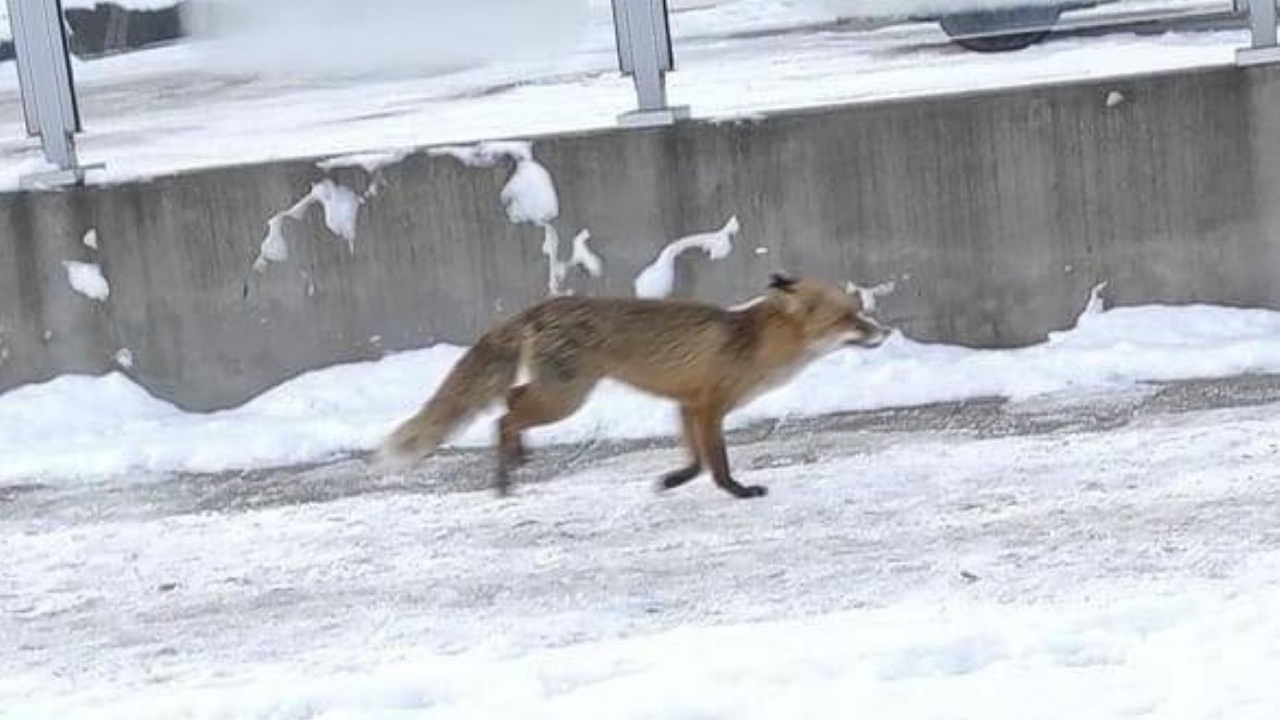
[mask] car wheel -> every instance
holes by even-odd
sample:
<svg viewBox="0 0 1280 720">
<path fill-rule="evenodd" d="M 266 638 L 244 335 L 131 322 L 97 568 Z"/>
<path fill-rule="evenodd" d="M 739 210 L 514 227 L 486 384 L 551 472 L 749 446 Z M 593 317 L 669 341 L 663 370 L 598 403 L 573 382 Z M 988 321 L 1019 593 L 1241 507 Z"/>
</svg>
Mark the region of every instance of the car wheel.
<svg viewBox="0 0 1280 720">
<path fill-rule="evenodd" d="M 958 44 L 967 49 L 979 52 L 1002 52 L 1022 49 L 1040 41 L 1048 35 L 1061 14 L 1061 7 L 1026 7 L 965 13 L 944 16 L 938 21 L 944 32 Z"/>
</svg>

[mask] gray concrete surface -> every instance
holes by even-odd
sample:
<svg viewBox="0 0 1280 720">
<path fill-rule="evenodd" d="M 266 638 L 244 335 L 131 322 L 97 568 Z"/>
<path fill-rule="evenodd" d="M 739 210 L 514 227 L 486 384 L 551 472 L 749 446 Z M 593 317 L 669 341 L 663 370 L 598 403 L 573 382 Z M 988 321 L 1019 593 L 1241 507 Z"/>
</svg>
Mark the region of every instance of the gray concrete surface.
<svg viewBox="0 0 1280 720">
<path fill-rule="evenodd" d="M 587 226 L 607 267 L 604 279 L 571 278 L 578 293 L 628 294 L 634 275 L 676 236 L 717 227 L 735 213 L 744 227 L 734 254 L 722 263 L 691 256 L 680 263 L 677 294 L 726 303 L 754 295 L 774 268 L 872 283 L 894 279 L 899 289 L 882 300 L 882 315 L 917 339 L 987 346 L 1029 344 L 1070 323 L 1094 283 L 1109 280 L 1108 300 L 1116 304 L 1193 301 L 1280 308 L 1275 234 L 1280 201 L 1280 72 L 1270 68 L 1224 69 L 788 113 L 736 123 L 691 123 L 665 129 L 608 131 L 535 140 L 535 153 L 556 178 L 562 213 L 557 225 L 565 239 Z M 467 169 L 452 160 L 419 153 L 383 171 L 385 185 L 361 208 L 354 254 L 328 233 L 316 208 L 303 224 L 287 224 L 292 259 L 259 277 L 248 274 L 269 217 L 290 205 L 324 174 L 312 160 L 223 169 L 112 187 L 0 197 L 0 390 L 62 373 L 107 371 L 117 348 L 128 347 L 136 360 L 130 373 L 153 392 L 190 409 L 230 406 L 301 371 L 441 341 L 468 343 L 490 322 L 546 294 L 540 230 L 508 224 L 498 200 L 507 169 Z M 60 261 L 93 257 L 112 282 L 112 298 L 102 305 L 70 292 Z M 342 169 L 328 175 L 361 193 L 371 180 L 360 169 Z M 92 254 L 79 240 L 96 227 L 102 250 Z M 1108 108 L 1111 91 L 1122 92 L 1125 101 Z"/>
</svg>

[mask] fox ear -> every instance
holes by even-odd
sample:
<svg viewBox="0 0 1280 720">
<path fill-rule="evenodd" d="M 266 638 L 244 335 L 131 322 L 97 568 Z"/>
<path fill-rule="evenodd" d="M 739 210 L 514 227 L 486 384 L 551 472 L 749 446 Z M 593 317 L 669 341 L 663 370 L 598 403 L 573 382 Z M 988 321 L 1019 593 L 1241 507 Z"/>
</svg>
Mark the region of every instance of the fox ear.
<svg viewBox="0 0 1280 720">
<path fill-rule="evenodd" d="M 772 273 L 770 279 L 769 288 L 779 290 L 785 292 L 792 292 L 797 282 L 795 278 L 786 275 L 782 273 Z"/>
</svg>

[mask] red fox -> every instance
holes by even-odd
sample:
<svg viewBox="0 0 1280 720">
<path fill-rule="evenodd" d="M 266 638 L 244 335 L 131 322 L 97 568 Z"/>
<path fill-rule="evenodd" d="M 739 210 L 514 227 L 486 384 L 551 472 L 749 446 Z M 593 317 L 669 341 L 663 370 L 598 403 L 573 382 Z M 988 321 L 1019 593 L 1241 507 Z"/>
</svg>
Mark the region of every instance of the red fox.
<svg viewBox="0 0 1280 720">
<path fill-rule="evenodd" d="M 730 309 L 690 301 L 559 296 L 533 306 L 487 332 L 458 361 L 439 388 L 418 413 L 395 429 L 379 450 L 382 461 L 411 462 L 424 457 L 498 398 L 505 398 L 507 411 L 497 422 L 497 466 L 493 486 L 500 496 L 508 493 L 510 473 L 527 459 L 521 432 L 567 418 L 579 408 L 599 381 L 608 377 L 649 393 L 674 400 L 679 407 L 688 464 L 661 477 L 657 489 L 671 489 L 691 481 L 707 467 L 716 485 L 739 499 L 766 495 L 766 486 L 739 484 L 730 474 L 722 426 L 727 413 L 789 378 L 816 357 L 843 345 L 874 347 L 884 342 L 890 331 L 865 312 L 860 297 L 819 281 L 773 274 L 765 295 L 750 303 Z"/>
</svg>

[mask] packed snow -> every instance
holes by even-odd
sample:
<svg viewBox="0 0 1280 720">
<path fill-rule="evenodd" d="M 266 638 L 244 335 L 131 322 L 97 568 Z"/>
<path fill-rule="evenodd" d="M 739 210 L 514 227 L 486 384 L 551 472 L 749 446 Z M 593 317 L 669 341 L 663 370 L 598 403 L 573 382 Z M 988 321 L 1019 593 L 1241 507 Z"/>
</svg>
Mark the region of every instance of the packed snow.
<svg viewBox="0 0 1280 720">
<path fill-rule="evenodd" d="M 494 166 L 504 157 L 514 163 L 513 171 L 500 191 L 499 198 L 506 210 L 509 220 L 514 224 L 528 223 L 538 225 L 547 225 L 559 215 L 558 197 L 550 173 L 534 159 L 531 142 L 525 141 L 492 141 L 465 147 L 445 147 L 432 149 L 429 154 L 451 156 L 469 167 L 485 168 Z"/>
<path fill-rule="evenodd" d="M 69 284 L 74 291 L 84 296 L 97 301 L 105 301 L 109 296 L 110 288 L 108 282 L 97 264 L 78 261 L 63 261 Z"/>
<path fill-rule="evenodd" d="M 347 241 L 349 246 L 353 245 L 356 235 L 356 222 L 361 201 L 355 193 L 345 186 L 326 180 L 313 185 L 312 195 L 323 208 L 325 225 L 334 235 Z"/>
<path fill-rule="evenodd" d="M 393 166 L 400 162 L 411 153 L 407 150 L 400 150 L 396 151 L 380 151 L 349 154 L 326 159 L 318 162 L 317 167 L 325 171 L 345 167 L 359 167 L 369 174 L 373 174 L 387 167 Z"/>
<path fill-rule="evenodd" d="M 723 259 L 731 253 L 733 238 L 741 228 L 736 216 L 731 216 L 723 227 L 717 230 L 683 237 L 666 245 L 651 264 L 642 269 L 633 282 L 636 297 L 653 298 L 667 297 L 673 291 L 675 279 L 675 262 L 678 256 L 689 250 L 702 250 L 711 261 Z"/>
<path fill-rule="evenodd" d="M 505 161 L 512 166 L 511 172 L 499 193 L 499 199 L 510 222 L 515 225 L 530 224 L 541 228 L 543 240 L 540 250 L 547 259 L 548 275 L 548 294 L 554 296 L 567 293 L 564 282 L 570 269 L 576 266 L 596 278 L 603 270 L 602 260 L 586 245 L 591 236 L 589 230 L 583 229 L 573 238 L 570 257 L 567 261 L 560 258 L 560 235 L 554 224 L 560 213 L 559 200 L 554 181 L 549 171 L 535 159 L 531 142 L 523 140 L 483 142 L 467 146 L 446 146 L 429 149 L 428 155 L 450 157 L 470 168 L 492 168 Z"/>
<path fill-rule="evenodd" d="M 1180 591 L 1164 590 L 1042 604 L 1005 604 L 958 598 L 948 602 L 909 601 L 897 606 L 793 619 L 719 626 L 697 625 L 650 635 L 521 652 L 405 653 L 408 657 L 370 668 L 332 669 L 320 677 L 291 668 L 266 667 L 257 678 L 182 683 L 188 687 L 142 691 L 134 700 L 107 691 L 100 710 L 65 701 L 47 702 L 48 717 L 97 719 L 274 718 L 584 718 L 830 718 L 840 707 L 874 718 L 1092 719 L 1147 717 L 1269 719 L 1280 699 L 1272 673 L 1280 654 L 1280 621 L 1273 609 L 1280 603 L 1280 559 L 1269 555 L 1229 588 L 1199 581 Z"/>
<path fill-rule="evenodd" d="M 897 289 L 897 283 L 893 279 L 868 287 L 863 287 L 851 281 L 847 282 L 845 290 L 850 294 L 857 293 L 863 309 L 868 312 L 874 312 L 877 307 L 877 298 L 891 294 Z M 1091 308 L 1087 305 L 1084 312 L 1092 312 Z"/>
<path fill-rule="evenodd" d="M 600 277 L 603 271 L 603 261 L 587 244 L 591 237 L 590 233 L 587 229 L 581 230 L 572 240 L 569 260 L 561 260 L 559 251 L 560 241 L 559 234 L 551 224 L 544 224 L 544 241 L 541 249 L 548 262 L 548 296 L 569 295 L 571 291 L 564 287 L 564 283 L 570 270 L 576 266 L 592 277 Z"/>
<path fill-rule="evenodd" d="M 559 214 L 558 198 L 552 178 L 546 168 L 531 157 L 518 159 L 515 169 L 511 177 L 500 192 L 500 198 L 507 212 L 509 220 L 515 224 L 526 223 L 544 225 L 554 220 Z"/>
<path fill-rule="evenodd" d="M 206 414 L 186 413 L 155 398 L 119 372 L 100 377 L 68 376 L 11 390 L 0 397 L 0 481 L 100 479 L 123 473 L 211 472 L 317 461 L 371 448 L 430 395 L 465 348 L 439 344 L 428 349 L 392 354 L 378 361 L 343 365 L 315 371 L 287 382 L 234 409 Z M 756 421 L 987 397 L 1026 398 L 1074 390 L 1125 388 L 1141 382 L 1230 376 L 1249 372 L 1280 371 L 1280 312 L 1196 305 L 1123 307 L 1104 311 L 1095 305 L 1081 315 L 1075 327 L 1050 334 L 1044 343 L 1018 349 L 986 350 L 915 342 L 897 332 L 877 350 L 840 350 L 813 364 L 790 383 L 768 392 L 729 416 L 729 427 L 742 427 Z M 533 445 L 670 436 L 675 430 L 674 411 L 664 402 L 606 380 L 576 416 L 529 434 Z M 495 407 L 451 442 L 464 448 L 490 445 Z"/>
<path fill-rule="evenodd" d="M 451 157 L 468 167 L 479 168 L 495 167 L 504 157 L 514 162 L 533 159 L 532 148 L 530 141 L 508 140 L 506 141 L 487 141 L 465 146 L 447 146 L 432 148 L 428 151 L 429 155 Z"/>
<path fill-rule="evenodd" d="M 260 250 L 252 268 L 263 273 L 271 262 L 285 262 L 288 258 L 288 247 L 284 232 L 284 220 L 288 218 L 297 221 L 302 221 L 308 208 L 315 204 L 321 205 L 325 224 L 333 235 L 346 241 L 349 248 L 353 253 L 356 236 L 356 223 L 362 199 L 350 189 L 329 179 L 325 179 L 314 184 L 308 193 L 287 209 L 266 220 L 267 232 L 260 246 Z"/>
<path fill-rule="evenodd" d="M 578 266 L 593 277 L 601 277 L 604 271 L 603 261 L 587 244 L 591 237 L 587 230 L 582 230 L 571 241 L 571 256 L 568 262 L 569 266 Z"/>
<path fill-rule="evenodd" d="M 558 217 L 560 211 L 558 197 L 552 177 L 545 167 L 534 158 L 531 141 L 488 141 L 469 146 L 447 146 L 429 149 L 429 155 L 452 157 L 468 167 L 481 168 L 492 168 L 505 158 L 515 166 L 500 192 L 499 198 L 513 224 L 527 223 L 542 226 L 549 224 Z"/>
</svg>

